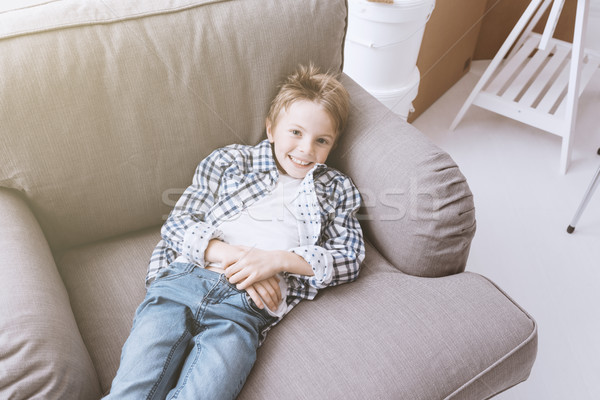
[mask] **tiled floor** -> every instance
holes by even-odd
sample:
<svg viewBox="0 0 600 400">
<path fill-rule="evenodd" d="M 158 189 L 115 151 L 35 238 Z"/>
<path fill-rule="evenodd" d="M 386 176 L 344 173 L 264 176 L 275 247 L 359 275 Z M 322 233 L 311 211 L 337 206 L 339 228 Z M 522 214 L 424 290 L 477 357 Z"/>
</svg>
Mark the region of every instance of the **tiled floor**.
<svg viewBox="0 0 600 400">
<path fill-rule="evenodd" d="M 537 359 L 529 380 L 496 397 L 502 400 L 529 400 L 600 399 L 600 261 L 600 190 L 595 194 L 572 235 L 566 234 L 566 229 L 600 161 L 596 151 L 600 146 L 600 70 L 596 73 L 580 100 L 572 163 L 566 175 L 559 175 L 560 138 L 485 110 L 472 106 L 454 132 L 448 129 L 459 109 L 489 62 L 479 61 L 473 64 L 471 72 L 452 88 L 413 123 L 418 128 L 453 157 L 467 178 L 474 195 L 478 225 L 467 269 L 484 275 L 493 280 L 534 317 L 539 325 L 539 345 Z"/>
</svg>

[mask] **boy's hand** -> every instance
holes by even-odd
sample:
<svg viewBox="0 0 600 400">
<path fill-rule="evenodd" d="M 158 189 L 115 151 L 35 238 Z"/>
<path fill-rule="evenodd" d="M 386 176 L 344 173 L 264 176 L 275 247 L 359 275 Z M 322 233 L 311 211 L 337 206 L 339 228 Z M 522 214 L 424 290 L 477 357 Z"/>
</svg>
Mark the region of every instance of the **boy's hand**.
<svg viewBox="0 0 600 400">
<path fill-rule="evenodd" d="M 263 309 L 266 302 L 266 306 L 273 311 L 276 311 L 282 299 L 282 296 L 277 277 L 273 276 L 265 280 L 257 282 L 246 289 L 247 292 L 257 306 L 261 309 Z"/>
<path fill-rule="evenodd" d="M 292 252 L 280 250 L 264 250 L 243 246 L 233 246 L 243 253 L 236 262 L 224 268 L 226 276 L 231 284 L 235 284 L 239 290 L 243 290 L 257 282 L 274 276 L 280 272 L 287 272 L 293 274 L 308 276 L 314 275 L 311 265 L 302 257 Z"/>
<path fill-rule="evenodd" d="M 242 257 L 243 257 L 246 251 L 238 246 L 234 246 L 217 239 L 212 239 L 209 243 L 205 251 L 205 261 L 208 262 L 219 263 L 223 269 L 225 269 L 236 262 Z"/>
<path fill-rule="evenodd" d="M 266 280 L 274 276 L 282 270 L 279 255 L 280 251 L 270 251 L 244 246 L 237 246 L 246 252 L 237 261 L 225 268 L 225 273 L 230 283 L 235 284 L 240 291 L 248 288 L 258 282 Z"/>
</svg>

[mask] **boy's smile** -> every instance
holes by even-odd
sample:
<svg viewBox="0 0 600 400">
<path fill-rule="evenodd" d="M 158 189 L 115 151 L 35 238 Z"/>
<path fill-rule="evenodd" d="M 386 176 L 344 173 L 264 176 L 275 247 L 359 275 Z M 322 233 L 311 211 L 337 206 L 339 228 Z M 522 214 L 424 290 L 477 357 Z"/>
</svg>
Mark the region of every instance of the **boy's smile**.
<svg viewBox="0 0 600 400">
<path fill-rule="evenodd" d="M 294 178 L 303 179 L 316 163 L 325 163 L 330 151 L 334 146 L 337 133 L 332 119 L 322 106 L 315 102 L 304 100 L 299 100 L 282 110 L 274 122 L 267 120 L 266 127 L 268 139 L 273 145 L 275 158 L 280 171 Z"/>
</svg>

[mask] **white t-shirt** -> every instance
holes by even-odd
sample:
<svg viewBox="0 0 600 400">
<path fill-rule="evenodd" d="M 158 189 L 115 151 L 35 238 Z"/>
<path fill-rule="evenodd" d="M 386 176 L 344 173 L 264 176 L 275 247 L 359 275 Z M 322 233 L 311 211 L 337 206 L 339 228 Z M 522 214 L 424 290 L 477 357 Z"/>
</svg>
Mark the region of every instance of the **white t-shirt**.
<svg viewBox="0 0 600 400">
<path fill-rule="evenodd" d="M 294 214 L 292 204 L 297 195 L 303 179 L 296 179 L 282 173 L 274 189 L 268 194 L 229 220 L 224 221 L 218 228 L 223 232 L 223 240 L 232 245 L 243 245 L 264 250 L 287 250 L 300 246 L 298 220 Z M 272 311 L 267 306 L 267 310 L 272 316 L 281 317 L 287 312 L 286 296 L 287 290 L 287 284 L 284 278 L 279 274 L 279 284 L 283 299 L 276 311 Z"/>
</svg>

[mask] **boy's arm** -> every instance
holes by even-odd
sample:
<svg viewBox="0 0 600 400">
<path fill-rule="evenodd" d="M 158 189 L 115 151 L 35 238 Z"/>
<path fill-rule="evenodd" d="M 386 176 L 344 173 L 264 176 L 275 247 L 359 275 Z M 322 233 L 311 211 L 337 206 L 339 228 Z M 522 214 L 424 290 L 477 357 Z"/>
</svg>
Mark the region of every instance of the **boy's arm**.
<svg viewBox="0 0 600 400">
<path fill-rule="evenodd" d="M 206 222 L 206 215 L 215 202 L 219 185 L 225 168 L 222 159 L 223 155 L 220 150 L 216 150 L 201 162 L 196 169 L 192 184 L 183 193 L 161 229 L 161 236 L 167 246 L 179 254 L 185 256 L 191 261 L 204 265 L 204 250 L 212 238 L 219 237 L 220 233 L 210 224 Z"/>
<path fill-rule="evenodd" d="M 346 177 L 341 185 L 337 186 L 334 194 L 336 203 L 334 216 L 323 228 L 319 245 L 301 246 L 290 250 L 294 253 L 301 256 L 311 267 L 313 277 L 306 274 L 291 274 L 290 278 L 295 279 L 299 288 L 306 293 L 307 298 L 312 298 L 317 293 L 305 287 L 308 286 L 318 289 L 354 281 L 358 276 L 361 263 L 365 256 L 365 249 L 362 231 L 356 215 L 361 205 L 360 194 L 349 178 Z"/>
<path fill-rule="evenodd" d="M 263 250 L 256 248 L 244 246 L 231 246 L 236 248 L 230 254 L 237 254 L 234 256 L 229 255 L 225 256 L 227 261 L 222 264 L 226 270 L 226 275 L 230 283 L 235 284 L 239 290 L 243 290 L 257 282 L 270 278 L 281 272 L 285 272 L 293 274 L 312 276 L 313 270 L 310 264 L 303 258 L 293 252 L 281 250 Z M 210 256 L 206 256 L 208 260 L 215 253 L 211 253 Z M 219 249 L 224 245 L 218 245 Z"/>
</svg>

